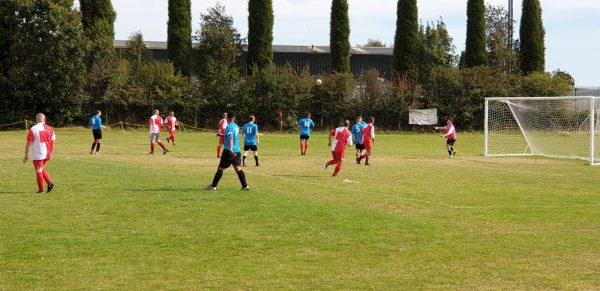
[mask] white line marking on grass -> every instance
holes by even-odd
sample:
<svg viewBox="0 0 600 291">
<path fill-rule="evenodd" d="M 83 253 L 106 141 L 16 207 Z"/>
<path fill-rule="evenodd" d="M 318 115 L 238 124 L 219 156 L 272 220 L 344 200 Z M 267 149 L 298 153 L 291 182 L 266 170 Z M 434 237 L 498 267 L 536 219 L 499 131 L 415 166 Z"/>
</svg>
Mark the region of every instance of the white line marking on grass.
<svg viewBox="0 0 600 291">
<path fill-rule="evenodd" d="M 404 200 L 424 204 L 447 207 L 453 209 L 475 209 L 473 210 L 482 209 L 551 209 L 574 208 L 600 208 L 600 204 L 576 205 L 568 205 L 564 206 L 552 205 L 531 205 L 495 206 L 468 206 L 454 205 L 452 204 L 435 202 L 419 199 L 396 195 L 385 193 L 349 188 L 321 184 L 283 177 L 253 172 L 254 171 L 247 171 L 251 174 L 254 174 L 260 176 L 272 178 L 277 178 L 284 180 L 315 186 L 347 191 L 368 194 L 398 198 Z"/>
</svg>

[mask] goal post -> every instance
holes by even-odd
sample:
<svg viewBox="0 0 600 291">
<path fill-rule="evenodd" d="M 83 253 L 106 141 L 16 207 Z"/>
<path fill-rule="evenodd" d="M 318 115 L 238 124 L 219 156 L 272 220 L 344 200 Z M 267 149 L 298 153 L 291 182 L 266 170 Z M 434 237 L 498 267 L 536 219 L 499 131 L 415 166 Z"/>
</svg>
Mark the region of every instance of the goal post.
<svg viewBox="0 0 600 291">
<path fill-rule="evenodd" d="M 569 97 L 494 97 L 485 99 L 484 126 L 484 156 L 540 156 L 589 160 L 590 165 L 600 165 L 600 97 L 584 96 L 573 96 Z"/>
</svg>

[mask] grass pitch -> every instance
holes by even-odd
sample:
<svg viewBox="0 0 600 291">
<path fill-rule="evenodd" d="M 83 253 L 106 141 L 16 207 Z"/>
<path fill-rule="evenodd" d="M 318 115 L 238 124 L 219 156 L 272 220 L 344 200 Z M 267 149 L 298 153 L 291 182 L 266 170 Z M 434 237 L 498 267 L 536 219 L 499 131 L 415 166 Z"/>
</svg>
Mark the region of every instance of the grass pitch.
<svg viewBox="0 0 600 291">
<path fill-rule="evenodd" d="M 313 135 L 307 157 L 300 157 L 297 135 L 267 134 L 261 137 L 260 153 L 261 167 L 244 169 L 252 191 L 243 193 L 232 169 L 227 170 L 217 192 L 202 191 L 201 187 L 210 183 L 219 161 L 215 157 L 216 139 L 213 134 L 179 133 L 177 144 L 168 155 L 148 156 L 147 132 L 124 132 L 114 129 L 106 132 L 100 156 L 89 156 L 91 133 L 87 130 L 57 130 L 56 152 L 47 168 L 57 186 L 52 194 L 37 195 L 33 166 L 21 164 L 26 132 L 0 132 L 0 184 L 0 289 L 432 289 L 600 289 L 600 168 L 593 168 L 580 161 L 528 158 L 482 158 L 482 134 L 460 134 L 456 147 L 459 152 L 457 159 L 448 160 L 443 141 L 438 135 L 378 135 L 371 167 L 354 165 L 351 151 L 339 178 L 330 177 L 332 169 L 322 172 L 323 162 L 331 157 L 324 135 Z"/>
</svg>

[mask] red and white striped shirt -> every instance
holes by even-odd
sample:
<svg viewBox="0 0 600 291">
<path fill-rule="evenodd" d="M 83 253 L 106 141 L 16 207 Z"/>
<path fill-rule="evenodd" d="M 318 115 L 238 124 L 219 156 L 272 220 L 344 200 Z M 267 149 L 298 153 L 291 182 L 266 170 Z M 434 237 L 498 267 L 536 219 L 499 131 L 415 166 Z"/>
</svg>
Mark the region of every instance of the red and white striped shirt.
<svg viewBox="0 0 600 291">
<path fill-rule="evenodd" d="M 219 135 L 225 136 L 225 131 L 228 125 L 227 119 L 223 118 L 219 123 Z"/>
<path fill-rule="evenodd" d="M 352 135 L 350 132 L 346 127 L 340 127 L 330 131 L 330 135 L 335 137 L 335 138 L 331 146 L 331 150 L 335 152 L 345 152 L 346 148 L 347 145 L 352 147 L 353 143 Z"/>
<path fill-rule="evenodd" d="M 153 115 L 149 120 L 149 123 L 150 133 L 156 134 L 160 133 L 163 122 L 163 120 L 161 116 L 157 115 Z"/>
<path fill-rule="evenodd" d="M 177 119 L 176 117 L 172 116 L 168 116 L 166 119 L 166 121 L 167 129 L 171 131 L 176 131 Z"/>
<path fill-rule="evenodd" d="M 28 133 L 27 142 L 32 143 L 32 160 L 45 160 L 50 159 L 53 150 L 53 146 L 55 141 L 55 134 L 53 128 L 47 125 L 43 122 L 41 122 L 32 127 L 31 128 Z"/>
<path fill-rule="evenodd" d="M 373 139 L 375 138 L 375 129 L 373 125 L 371 124 L 367 124 L 363 129 L 361 140 L 361 143 L 364 144 L 364 141 L 368 139 L 372 140 Z"/>
</svg>

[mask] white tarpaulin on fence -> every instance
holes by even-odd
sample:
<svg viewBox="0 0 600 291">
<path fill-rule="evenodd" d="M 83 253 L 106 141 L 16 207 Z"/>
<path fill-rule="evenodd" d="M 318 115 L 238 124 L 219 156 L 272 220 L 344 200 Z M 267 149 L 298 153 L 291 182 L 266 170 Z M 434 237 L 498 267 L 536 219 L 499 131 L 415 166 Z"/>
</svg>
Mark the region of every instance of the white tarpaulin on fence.
<svg viewBox="0 0 600 291">
<path fill-rule="evenodd" d="M 409 124 L 414 125 L 435 125 L 439 122 L 438 121 L 437 109 L 410 109 L 409 112 Z"/>
</svg>

